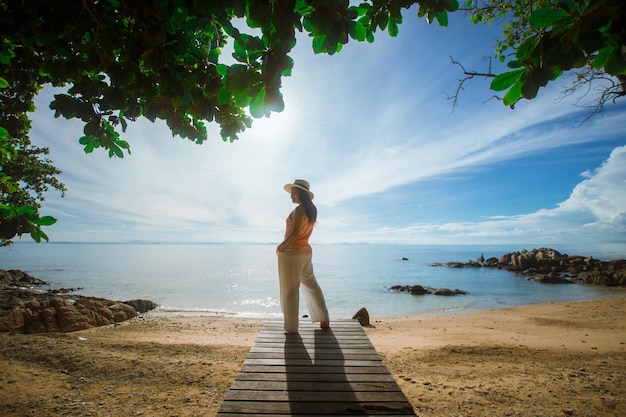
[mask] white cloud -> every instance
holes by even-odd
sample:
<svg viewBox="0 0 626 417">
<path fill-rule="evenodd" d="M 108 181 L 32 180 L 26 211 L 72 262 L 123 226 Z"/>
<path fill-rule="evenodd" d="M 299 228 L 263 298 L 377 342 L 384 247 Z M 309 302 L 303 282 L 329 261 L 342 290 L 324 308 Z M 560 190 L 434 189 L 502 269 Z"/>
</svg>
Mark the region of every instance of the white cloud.
<svg viewBox="0 0 626 417">
<path fill-rule="evenodd" d="M 594 223 L 599 226 L 604 224 L 618 227 L 617 232 L 621 232 L 626 241 L 626 225 L 624 221 L 626 214 L 626 146 L 614 149 L 608 160 L 595 170 L 582 173 L 586 179 L 576 186 L 568 200 L 559 205 L 558 212 L 571 213 L 581 212 L 590 213 L 597 219 Z"/>
<path fill-rule="evenodd" d="M 484 221 L 474 222 L 432 224 L 423 223 L 395 229 L 385 228 L 373 231 L 371 240 L 388 242 L 395 241 L 408 243 L 508 243 L 529 242 L 558 243 L 585 242 L 590 245 L 604 242 L 621 243 L 626 245 L 626 145 L 615 149 L 607 160 L 597 169 L 584 173 L 586 178 L 574 188 L 569 198 L 553 209 L 544 209 L 524 215 L 494 217 Z"/>
</svg>

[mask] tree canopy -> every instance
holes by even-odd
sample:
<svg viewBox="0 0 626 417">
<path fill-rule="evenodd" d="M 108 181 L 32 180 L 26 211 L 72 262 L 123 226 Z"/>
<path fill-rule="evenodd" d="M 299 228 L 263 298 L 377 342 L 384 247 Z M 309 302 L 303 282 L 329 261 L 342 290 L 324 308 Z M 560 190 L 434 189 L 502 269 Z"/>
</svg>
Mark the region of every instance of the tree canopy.
<svg viewBox="0 0 626 417">
<path fill-rule="evenodd" d="M 282 77 L 290 75 L 294 64 L 289 54 L 296 45 L 296 32 L 305 32 L 311 39 L 313 52 L 333 55 L 351 40 L 373 42 L 376 33 L 382 30 L 395 37 L 403 20 L 403 10 L 416 7 L 418 18 L 448 26 L 448 13 L 465 11 L 475 23 L 489 23 L 500 18 L 506 22 L 495 56 L 511 69 L 494 77 L 490 88 L 503 93 L 503 103 L 512 106 L 522 99 L 533 99 L 541 88 L 571 69 L 616 81 L 607 98 L 623 97 L 626 71 L 626 7 L 623 0 L 470 0 L 460 6 L 457 0 L 367 0 L 355 5 L 346 0 L 114 0 L 60 2 L 56 0 L 0 0 L 0 164 L 2 243 L 27 231 L 37 241 L 48 238 L 39 228 L 54 223 L 54 218 L 38 216 L 44 192 L 51 187 L 63 192 L 66 188 L 55 178 L 60 172 L 44 157 L 48 150 L 32 146 L 29 139 L 30 118 L 36 95 L 46 84 L 67 89 L 56 95 L 50 105 L 57 117 L 80 119 L 85 126 L 79 141 L 87 154 L 101 147 L 112 157 L 124 157 L 131 147 L 122 137 L 128 123 L 143 117 L 151 121 L 164 120 L 174 135 L 200 143 L 207 139 L 206 123 L 218 123 L 223 140 L 235 141 L 240 133 L 251 126 L 252 120 L 284 109 L 281 87 Z M 232 48 L 232 59 L 221 56 L 227 44 Z"/>
<path fill-rule="evenodd" d="M 496 58 L 507 65 L 510 70 L 494 76 L 490 89 L 506 92 L 502 98 L 505 105 L 513 106 L 521 99 L 534 99 L 540 89 L 569 71 L 573 71 L 577 76 L 569 93 L 581 88 L 591 87 L 594 81 L 603 80 L 608 81 L 598 88 L 599 97 L 592 101 L 600 112 L 606 102 L 615 100 L 626 95 L 626 4 L 618 0 L 468 0 L 466 6 L 471 12 L 471 20 L 476 23 L 489 23 L 498 19 L 504 20 L 502 37 L 497 41 Z"/>
</svg>

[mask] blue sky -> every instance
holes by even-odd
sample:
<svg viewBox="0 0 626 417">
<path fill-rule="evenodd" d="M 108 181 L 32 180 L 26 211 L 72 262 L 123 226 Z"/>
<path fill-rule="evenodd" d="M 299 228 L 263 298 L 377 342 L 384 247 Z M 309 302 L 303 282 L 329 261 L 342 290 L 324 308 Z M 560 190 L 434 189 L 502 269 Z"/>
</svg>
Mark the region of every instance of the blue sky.
<svg viewBox="0 0 626 417">
<path fill-rule="evenodd" d="M 589 111 L 576 106 L 572 97 L 556 102 L 571 79 L 559 79 L 532 101 L 523 101 L 513 111 L 490 97 L 489 80 L 468 81 L 455 109 L 448 97 L 454 93 L 462 73 L 450 60 L 451 55 L 469 70 L 485 70 L 484 56 L 491 56 L 498 30 L 452 18 L 448 29 L 428 25 L 408 11 L 396 39 L 380 33 L 373 44 L 351 42 L 337 56 L 313 55 L 308 38 L 302 36 L 292 55 L 295 60 L 293 75 L 282 80 L 286 110 L 258 120 L 234 143 L 222 142 L 216 126 L 211 125 L 212 139 L 200 145 L 172 136 L 166 125 L 142 120 L 130 125 L 125 137 L 131 144 L 132 155 L 110 160 L 104 151 L 86 155 L 78 143 L 82 127 L 73 121 L 54 119 L 48 104 L 54 91 L 46 88 L 38 98 L 31 137 L 36 145 L 50 147 L 53 163 L 64 172 L 60 178 L 69 187 L 65 199 L 49 192 L 42 213 L 58 217 L 58 224 L 46 230 L 52 242 L 280 242 L 286 216 L 293 206 L 282 185 L 300 177 L 310 181 L 320 215 L 312 243 L 371 242 L 426 244 L 523 244 L 552 245 L 577 241 L 626 245 L 626 104 L 609 105 L 604 115 L 579 124 Z"/>
</svg>

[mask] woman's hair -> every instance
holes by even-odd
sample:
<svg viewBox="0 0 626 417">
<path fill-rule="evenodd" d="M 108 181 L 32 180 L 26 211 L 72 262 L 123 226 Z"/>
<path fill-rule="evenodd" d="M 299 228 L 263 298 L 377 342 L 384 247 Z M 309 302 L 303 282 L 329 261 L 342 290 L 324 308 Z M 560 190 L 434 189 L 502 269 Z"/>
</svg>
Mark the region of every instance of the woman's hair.
<svg viewBox="0 0 626 417">
<path fill-rule="evenodd" d="M 305 190 L 298 188 L 299 198 L 301 203 L 304 207 L 306 215 L 308 219 L 311 224 L 315 224 L 317 217 L 317 208 L 313 203 L 309 195 Z"/>
</svg>

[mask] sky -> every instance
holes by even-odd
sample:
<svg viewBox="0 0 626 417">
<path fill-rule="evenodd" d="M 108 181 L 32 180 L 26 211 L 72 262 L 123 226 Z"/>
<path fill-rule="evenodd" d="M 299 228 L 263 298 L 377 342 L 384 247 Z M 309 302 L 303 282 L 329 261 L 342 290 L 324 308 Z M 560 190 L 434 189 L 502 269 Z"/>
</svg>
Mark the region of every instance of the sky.
<svg viewBox="0 0 626 417">
<path fill-rule="evenodd" d="M 447 29 L 428 24 L 408 10 L 396 39 L 380 32 L 373 44 L 352 41 L 336 56 L 314 55 L 308 38 L 301 35 L 291 56 L 296 60 L 292 75 L 283 79 L 284 111 L 258 120 L 234 143 L 222 142 L 217 125 L 209 125 L 210 139 L 201 145 L 173 136 L 164 123 L 141 120 L 130 124 L 124 136 L 133 152 L 122 159 L 109 159 L 105 150 L 86 155 L 77 139 L 83 134 L 80 123 L 55 118 L 48 106 L 55 91 L 46 87 L 38 97 L 31 136 L 34 145 L 50 147 L 50 159 L 63 172 L 59 177 L 69 189 L 63 199 L 57 192 L 48 193 L 40 214 L 55 216 L 59 222 L 45 230 L 52 242 L 234 242 L 279 243 L 283 236 L 286 216 L 294 207 L 283 186 L 298 178 L 309 180 L 320 216 L 310 243 L 492 244 L 552 246 L 570 242 L 584 242 L 589 245 L 611 244 L 626 249 L 626 102 L 607 106 L 604 114 L 580 124 L 590 111 L 575 105 L 575 97 L 562 98 L 561 92 L 572 80 L 563 78 L 541 90 L 536 100 L 519 102 L 513 111 L 494 98 L 488 80 L 477 79 L 464 83 L 456 108 L 450 99 L 463 75 L 451 57 L 470 70 L 484 71 L 498 35 L 497 28 L 474 25 L 454 16 Z"/>
</svg>

